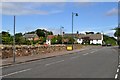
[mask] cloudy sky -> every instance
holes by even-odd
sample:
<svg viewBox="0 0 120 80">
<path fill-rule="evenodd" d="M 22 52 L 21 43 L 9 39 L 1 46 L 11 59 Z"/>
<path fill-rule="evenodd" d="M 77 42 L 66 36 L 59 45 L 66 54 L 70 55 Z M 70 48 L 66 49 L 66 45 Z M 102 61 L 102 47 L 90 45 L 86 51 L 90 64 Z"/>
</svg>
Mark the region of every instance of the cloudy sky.
<svg viewBox="0 0 120 80">
<path fill-rule="evenodd" d="M 11 34 L 13 34 L 13 15 L 16 15 L 16 32 L 26 32 L 35 30 L 39 28 L 46 29 L 55 33 L 53 34 L 59 34 L 60 32 L 60 27 L 62 26 L 65 28 L 63 29 L 66 33 L 70 33 L 72 31 L 71 29 L 72 23 L 71 25 L 72 19 L 72 12 L 78 13 L 80 15 L 78 16 L 74 16 L 74 30 L 75 34 L 78 30 L 80 34 L 81 33 L 88 31 L 101 32 L 103 32 L 109 35 L 113 35 L 114 31 L 110 29 L 112 29 L 117 26 L 118 22 L 118 14 L 117 16 L 118 10 L 118 3 L 116 2 L 5 2 L 0 5 L 0 9 L 2 9 L 2 11 L 0 13 L 2 16 L 2 30 L 6 31 L 10 31 Z"/>
</svg>

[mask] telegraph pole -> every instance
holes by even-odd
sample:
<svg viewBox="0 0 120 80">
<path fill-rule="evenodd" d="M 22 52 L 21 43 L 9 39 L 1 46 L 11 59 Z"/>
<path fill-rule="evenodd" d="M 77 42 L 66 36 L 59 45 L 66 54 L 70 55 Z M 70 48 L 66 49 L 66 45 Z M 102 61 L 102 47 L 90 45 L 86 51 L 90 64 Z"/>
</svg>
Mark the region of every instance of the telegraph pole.
<svg viewBox="0 0 120 80">
<path fill-rule="evenodd" d="M 15 55 L 16 51 L 15 44 L 15 15 L 14 18 L 14 29 L 13 33 L 14 31 L 13 42 L 13 63 L 15 63 Z"/>
</svg>

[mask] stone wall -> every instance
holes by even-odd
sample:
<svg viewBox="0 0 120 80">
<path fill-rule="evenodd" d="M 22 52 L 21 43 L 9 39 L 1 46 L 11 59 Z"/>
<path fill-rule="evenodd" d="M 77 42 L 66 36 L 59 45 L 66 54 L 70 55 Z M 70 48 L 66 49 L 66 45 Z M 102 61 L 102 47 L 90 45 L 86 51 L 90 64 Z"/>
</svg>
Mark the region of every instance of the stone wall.
<svg viewBox="0 0 120 80">
<path fill-rule="evenodd" d="M 26 56 L 38 54 L 43 54 L 55 52 L 60 51 L 66 51 L 66 45 L 53 45 L 51 46 L 16 46 L 16 54 L 15 52 L 16 57 L 21 56 Z M 2 49 L 2 55 L 0 55 L 0 56 L 2 59 L 9 58 L 13 56 L 13 47 L 11 46 L 7 47 L 9 46 L 4 46 Z M 82 47 L 81 45 L 74 45 L 74 49 L 78 49 Z"/>
</svg>

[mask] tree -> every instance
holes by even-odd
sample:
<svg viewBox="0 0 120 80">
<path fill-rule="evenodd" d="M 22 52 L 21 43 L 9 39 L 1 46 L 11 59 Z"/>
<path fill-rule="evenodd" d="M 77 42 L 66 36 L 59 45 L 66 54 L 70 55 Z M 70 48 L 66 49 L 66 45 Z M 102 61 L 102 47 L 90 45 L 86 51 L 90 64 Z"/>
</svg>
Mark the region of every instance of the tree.
<svg viewBox="0 0 120 80">
<path fill-rule="evenodd" d="M 22 33 L 16 33 L 15 35 L 16 37 L 20 37 L 23 36 Z"/>
<path fill-rule="evenodd" d="M 11 35 L 10 36 L 9 32 L 2 31 L 2 37 L 10 37 Z"/>
<path fill-rule="evenodd" d="M 102 34 L 99 32 L 95 33 L 98 34 Z"/>
<path fill-rule="evenodd" d="M 53 44 L 57 44 L 57 37 L 55 37 L 51 39 L 51 43 Z"/>
<path fill-rule="evenodd" d="M 115 37 L 120 37 L 120 28 L 115 28 L 116 32 L 114 34 Z"/>
<path fill-rule="evenodd" d="M 11 36 L 9 37 L 2 37 L 2 43 L 5 44 L 12 44 L 13 42 L 13 37 Z"/>
<path fill-rule="evenodd" d="M 47 33 L 49 34 L 47 35 L 53 35 L 53 32 L 51 31 Z"/>
<path fill-rule="evenodd" d="M 120 49 L 120 27 L 116 27 L 118 28 L 113 29 L 117 31 L 114 33 L 114 36 L 118 38 L 117 41 Z M 119 24 L 119 26 L 120 26 L 120 25 Z"/>
<path fill-rule="evenodd" d="M 46 43 L 46 37 L 40 37 L 40 40 L 37 41 L 38 43 L 43 44 L 45 41 Z"/>
<path fill-rule="evenodd" d="M 25 39 L 22 34 L 23 33 L 16 33 L 15 36 L 15 40 L 16 44 L 25 44 Z"/>
<path fill-rule="evenodd" d="M 2 39 L 2 43 L 5 44 L 11 44 L 13 40 L 13 38 L 9 33 L 9 32 L 2 31 L 2 37 L 1 35 Z"/>
<path fill-rule="evenodd" d="M 68 37 L 68 41 L 69 39 L 68 43 L 70 44 L 74 43 L 75 39 L 72 37 Z"/>
<path fill-rule="evenodd" d="M 37 28 L 36 33 L 39 37 L 45 37 L 45 33 L 44 30 L 38 29 Z"/>
<path fill-rule="evenodd" d="M 58 44 L 62 44 L 62 36 L 58 34 L 57 38 L 57 42 Z"/>
<path fill-rule="evenodd" d="M 79 34 L 79 31 L 77 31 L 77 34 Z"/>
<path fill-rule="evenodd" d="M 94 34 L 94 32 L 84 32 L 87 34 Z"/>
</svg>

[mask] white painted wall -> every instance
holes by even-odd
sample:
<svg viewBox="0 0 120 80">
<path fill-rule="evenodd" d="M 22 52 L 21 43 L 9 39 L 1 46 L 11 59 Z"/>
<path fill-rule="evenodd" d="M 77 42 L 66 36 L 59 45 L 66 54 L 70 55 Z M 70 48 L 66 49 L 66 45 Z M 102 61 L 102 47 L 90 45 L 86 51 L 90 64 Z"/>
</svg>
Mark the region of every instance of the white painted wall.
<svg viewBox="0 0 120 80">
<path fill-rule="evenodd" d="M 46 44 L 51 45 L 51 40 L 46 40 Z"/>
<path fill-rule="evenodd" d="M 82 44 L 83 40 L 84 39 L 77 39 L 77 43 Z"/>
<path fill-rule="evenodd" d="M 33 40 L 33 38 L 28 38 L 29 41 Z"/>
<path fill-rule="evenodd" d="M 90 44 L 101 44 L 102 46 L 102 40 L 92 40 L 91 39 Z"/>
</svg>

